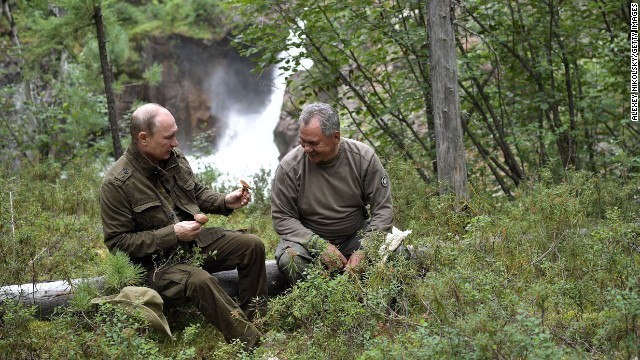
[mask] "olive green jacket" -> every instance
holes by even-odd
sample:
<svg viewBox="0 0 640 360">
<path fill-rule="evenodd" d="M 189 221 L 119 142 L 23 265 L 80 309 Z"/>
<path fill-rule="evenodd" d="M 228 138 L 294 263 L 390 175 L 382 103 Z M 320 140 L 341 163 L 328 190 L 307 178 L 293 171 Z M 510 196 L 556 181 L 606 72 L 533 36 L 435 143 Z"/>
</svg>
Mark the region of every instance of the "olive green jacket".
<svg viewBox="0 0 640 360">
<path fill-rule="evenodd" d="M 105 244 L 111 252 L 118 249 L 128 254 L 131 259 L 149 269 L 153 263 L 152 255 L 168 255 L 177 248 L 187 244 L 177 241 L 173 225 L 181 221 L 192 220 L 195 213 L 202 213 L 228 215 L 234 212 L 224 206 L 225 194 L 217 193 L 197 181 L 186 158 L 180 150 L 174 148 L 170 157 L 158 166 L 151 163 L 133 143 L 108 171 L 104 177 L 100 190 L 100 206 Z M 198 246 L 204 247 L 223 235 L 223 230 L 219 228 L 206 228 L 195 241 Z M 171 206 L 155 185 L 161 183 L 175 206 Z"/>
</svg>

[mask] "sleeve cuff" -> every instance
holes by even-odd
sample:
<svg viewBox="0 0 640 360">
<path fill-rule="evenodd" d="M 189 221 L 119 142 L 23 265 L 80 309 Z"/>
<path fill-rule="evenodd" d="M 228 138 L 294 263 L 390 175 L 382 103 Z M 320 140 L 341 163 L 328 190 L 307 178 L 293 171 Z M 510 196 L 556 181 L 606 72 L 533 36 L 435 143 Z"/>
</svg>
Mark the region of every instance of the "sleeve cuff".
<svg viewBox="0 0 640 360">
<path fill-rule="evenodd" d="M 162 249 L 168 249 L 173 248 L 178 245 L 178 241 L 172 224 L 163 228 L 159 229 L 155 231 L 157 242 Z"/>
</svg>

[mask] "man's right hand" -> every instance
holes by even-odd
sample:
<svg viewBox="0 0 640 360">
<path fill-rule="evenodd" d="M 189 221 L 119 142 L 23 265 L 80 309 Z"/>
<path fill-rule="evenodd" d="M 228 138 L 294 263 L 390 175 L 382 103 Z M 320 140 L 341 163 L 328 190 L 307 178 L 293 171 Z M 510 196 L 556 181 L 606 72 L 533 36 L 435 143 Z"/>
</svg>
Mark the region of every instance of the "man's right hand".
<svg viewBox="0 0 640 360">
<path fill-rule="evenodd" d="M 343 254 L 331 243 L 327 243 L 326 249 L 322 252 L 321 257 L 322 262 L 327 266 L 329 270 L 337 269 L 342 270 L 347 263 L 347 260 Z"/>
<path fill-rule="evenodd" d="M 201 230 L 202 226 L 199 222 L 195 221 L 184 221 L 174 224 L 174 231 L 178 240 L 180 241 L 187 242 L 193 241 L 199 234 Z"/>
</svg>

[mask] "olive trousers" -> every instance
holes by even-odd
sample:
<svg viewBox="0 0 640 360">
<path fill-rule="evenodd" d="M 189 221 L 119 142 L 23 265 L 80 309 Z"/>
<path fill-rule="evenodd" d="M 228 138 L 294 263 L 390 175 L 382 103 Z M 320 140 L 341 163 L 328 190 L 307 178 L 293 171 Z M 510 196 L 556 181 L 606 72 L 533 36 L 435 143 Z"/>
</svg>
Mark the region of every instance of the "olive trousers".
<svg viewBox="0 0 640 360">
<path fill-rule="evenodd" d="M 264 315 L 266 309 L 268 284 L 266 275 L 264 243 L 257 236 L 239 231 L 225 231 L 224 235 L 201 249 L 201 254 L 205 256 L 202 267 L 197 267 L 187 264 L 175 264 L 150 270 L 148 280 L 149 286 L 156 290 L 168 304 L 192 303 L 200 311 L 202 315 L 222 332 L 226 341 L 240 340 L 248 350 L 258 344 L 262 335 L 251 321 L 257 312 Z M 238 271 L 238 297 L 236 302 L 221 288 L 217 280 L 211 273 L 235 269 Z"/>
</svg>

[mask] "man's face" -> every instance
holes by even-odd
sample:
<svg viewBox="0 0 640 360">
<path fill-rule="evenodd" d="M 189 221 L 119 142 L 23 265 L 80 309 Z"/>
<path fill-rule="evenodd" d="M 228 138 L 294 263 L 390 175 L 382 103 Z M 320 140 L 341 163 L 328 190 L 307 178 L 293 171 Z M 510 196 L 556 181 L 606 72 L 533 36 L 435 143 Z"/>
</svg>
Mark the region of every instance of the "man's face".
<svg viewBox="0 0 640 360">
<path fill-rule="evenodd" d="M 162 110 L 157 114 L 155 121 L 156 126 L 153 135 L 146 132 L 141 132 L 139 135 L 139 145 L 141 150 L 149 160 L 156 164 L 160 161 L 168 159 L 173 148 L 178 146 L 178 142 L 176 136 L 178 129 L 174 117 L 167 111 Z"/>
<path fill-rule="evenodd" d="M 320 128 L 319 121 L 313 118 L 307 126 L 300 128 L 299 134 L 301 146 L 311 162 L 315 163 L 324 162 L 332 159 L 338 154 L 340 139 L 340 132 L 336 131 L 332 136 L 328 137 L 323 134 Z"/>
</svg>

